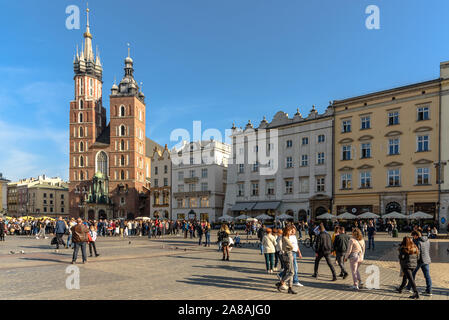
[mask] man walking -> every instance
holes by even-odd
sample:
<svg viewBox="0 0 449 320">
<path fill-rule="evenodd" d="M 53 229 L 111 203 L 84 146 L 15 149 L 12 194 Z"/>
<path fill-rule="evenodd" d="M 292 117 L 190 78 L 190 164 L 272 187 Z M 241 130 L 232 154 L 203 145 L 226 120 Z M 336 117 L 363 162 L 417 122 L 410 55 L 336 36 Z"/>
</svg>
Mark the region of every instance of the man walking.
<svg viewBox="0 0 449 320">
<path fill-rule="evenodd" d="M 333 248 L 336 253 L 336 259 L 339 266 L 341 270 L 340 277 L 344 277 L 342 278 L 345 279 L 349 276 L 345 269 L 344 262 L 344 257 L 347 250 L 350 238 L 345 232 L 345 228 L 343 227 L 339 227 L 339 234 L 335 237 L 334 244 L 334 248 Z"/>
<path fill-rule="evenodd" d="M 367 229 L 368 237 L 368 249 L 372 249 L 373 251 L 375 247 L 374 244 L 374 237 L 376 233 L 376 229 L 372 220 L 371 220 Z"/>
<path fill-rule="evenodd" d="M 332 243 L 331 236 L 326 232 L 323 224 L 321 223 L 319 226 L 319 233 L 316 237 L 315 244 L 315 249 L 316 255 L 313 278 L 318 278 L 318 269 L 320 260 L 324 257 L 331 271 L 333 276 L 332 281 L 336 281 L 337 279 L 335 270 L 330 260 L 330 256 L 332 249 Z"/>
<path fill-rule="evenodd" d="M 79 250 L 81 248 L 83 264 L 87 261 L 86 252 L 86 244 L 88 241 L 88 235 L 89 230 L 87 226 L 83 224 L 83 220 L 79 217 L 77 220 L 77 225 L 73 226 L 71 230 L 72 230 L 72 240 L 75 246 L 72 260 L 72 264 L 75 264 L 76 262 Z"/>
<path fill-rule="evenodd" d="M 56 252 L 60 251 L 59 250 L 59 245 L 61 244 L 65 247 L 66 245 L 63 239 L 63 237 L 67 230 L 67 227 L 65 221 L 64 222 L 61 216 L 57 219 L 59 220 L 56 222 L 55 230 L 57 243 L 56 241 Z"/>
<path fill-rule="evenodd" d="M 412 235 L 414 243 L 415 243 L 419 250 L 418 264 L 412 274 L 413 278 L 415 278 L 417 273 L 419 269 L 421 269 L 425 278 L 426 282 L 426 291 L 422 293 L 423 295 L 432 296 L 432 282 L 430 274 L 430 265 L 431 261 L 430 254 L 430 242 L 427 236 L 422 235 L 420 231 L 413 231 L 411 235 Z M 407 290 L 411 290 L 411 283 L 409 282 L 407 286 Z"/>
</svg>

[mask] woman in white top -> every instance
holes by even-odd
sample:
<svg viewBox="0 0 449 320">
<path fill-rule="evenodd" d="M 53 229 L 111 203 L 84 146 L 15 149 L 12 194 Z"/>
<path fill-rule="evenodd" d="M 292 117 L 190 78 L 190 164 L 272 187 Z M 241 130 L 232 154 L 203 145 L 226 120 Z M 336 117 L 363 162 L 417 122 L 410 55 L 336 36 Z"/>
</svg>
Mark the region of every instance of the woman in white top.
<svg viewBox="0 0 449 320">
<path fill-rule="evenodd" d="M 89 247 L 90 257 L 92 257 L 92 248 L 95 254 L 95 257 L 98 257 L 99 255 L 97 252 L 95 243 L 97 236 L 97 232 L 94 226 L 91 226 L 90 229 L 89 233 L 92 240 L 93 241 L 89 241 Z"/>
<path fill-rule="evenodd" d="M 350 260 L 350 265 L 352 273 L 353 281 L 353 289 L 358 290 L 361 285 L 363 284 L 360 275 L 359 268 L 364 259 L 365 251 L 365 244 L 362 233 L 361 233 L 360 229 L 356 228 L 352 230 L 352 237 L 349 242 L 347 252 L 346 252 L 344 261 Z"/>
<path fill-rule="evenodd" d="M 273 273 L 274 263 L 274 257 L 276 250 L 276 239 L 273 235 L 272 233 L 272 229 L 268 228 L 266 229 L 266 233 L 264 236 L 262 240 L 264 256 L 265 256 L 266 268 L 268 273 Z"/>
</svg>

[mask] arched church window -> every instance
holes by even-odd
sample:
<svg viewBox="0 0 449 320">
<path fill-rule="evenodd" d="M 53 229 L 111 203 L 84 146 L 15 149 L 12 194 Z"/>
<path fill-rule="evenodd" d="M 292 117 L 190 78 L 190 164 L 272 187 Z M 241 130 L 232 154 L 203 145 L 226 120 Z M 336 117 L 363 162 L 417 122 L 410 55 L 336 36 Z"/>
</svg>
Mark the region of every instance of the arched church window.
<svg viewBox="0 0 449 320">
<path fill-rule="evenodd" d="M 123 151 L 125 150 L 125 141 L 123 140 L 121 140 L 120 145 L 120 150 Z"/>
<path fill-rule="evenodd" d="M 82 170 L 80 173 L 80 180 L 83 181 L 84 179 L 84 173 Z"/>
<path fill-rule="evenodd" d="M 125 125 L 121 125 L 120 128 L 120 134 L 121 136 L 125 136 L 126 134 L 126 129 Z"/>
<path fill-rule="evenodd" d="M 81 100 L 79 102 L 79 108 L 80 110 L 84 109 L 84 102 L 85 101 Z"/>
<path fill-rule="evenodd" d="M 125 174 L 124 170 L 121 170 L 121 172 L 120 176 L 121 180 L 125 180 Z"/>
<path fill-rule="evenodd" d="M 125 117 L 125 106 L 121 106 L 120 109 L 120 117 Z"/>
<path fill-rule="evenodd" d="M 84 131 L 82 127 L 80 127 L 79 130 L 79 137 L 84 137 Z"/>
<path fill-rule="evenodd" d="M 80 167 L 84 167 L 84 158 L 85 157 L 81 156 L 79 161 L 79 165 Z"/>
<path fill-rule="evenodd" d="M 84 152 L 84 144 L 81 140 L 80 144 L 79 149 L 80 152 Z"/>
<path fill-rule="evenodd" d="M 83 113 L 80 113 L 79 116 L 79 123 L 82 123 L 83 121 Z"/>
<path fill-rule="evenodd" d="M 121 155 L 121 158 L 120 165 L 123 166 L 125 165 L 125 159 L 124 155 Z"/>
<path fill-rule="evenodd" d="M 99 172 L 103 174 L 106 178 L 108 176 L 107 171 L 108 173 L 108 163 L 107 154 L 103 151 L 101 151 L 97 156 L 97 165 L 96 163 L 97 172 Z"/>
</svg>

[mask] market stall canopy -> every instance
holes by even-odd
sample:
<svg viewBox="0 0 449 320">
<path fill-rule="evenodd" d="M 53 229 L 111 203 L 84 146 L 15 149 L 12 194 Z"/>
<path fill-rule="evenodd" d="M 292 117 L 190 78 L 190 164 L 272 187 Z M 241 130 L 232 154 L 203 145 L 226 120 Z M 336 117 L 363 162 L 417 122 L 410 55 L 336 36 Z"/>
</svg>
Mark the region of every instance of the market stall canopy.
<svg viewBox="0 0 449 320">
<path fill-rule="evenodd" d="M 266 214 L 260 214 L 262 215 L 256 216 L 256 219 L 261 220 L 269 220 L 274 218 Z"/>
<path fill-rule="evenodd" d="M 234 220 L 234 218 L 228 215 L 224 214 L 224 215 L 218 218 L 218 220 L 223 221 L 230 221 Z"/>
<path fill-rule="evenodd" d="M 380 216 L 371 212 L 366 212 L 362 214 L 357 217 L 357 218 L 362 219 L 378 219 Z"/>
<path fill-rule="evenodd" d="M 276 217 L 276 219 L 284 220 L 293 219 L 293 217 L 287 214 L 284 213 Z"/>
<path fill-rule="evenodd" d="M 281 201 L 276 201 L 272 202 L 257 202 L 253 209 L 251 210 L 277 210 L 279 207 L 281 203 Z"/>
<path fill-rule="evenodd" d="M 418 220 L 423 219 L 432 219 L 434 218 L 433 215 L 428 214 L 420 211 L 418 211 L 408 216 L 407 218 L 412 220 L 414 219 Z"/>
<path fill-rule="evenodd" d="M 339 219 L 348 220 L 357 219 L 357 216 L 354 215 L 348 212 L 346 212 L 342 214 L 337 217 Z"/>
<path fill-rule="evenodd" d="M 383 215 L 382 218 L 383 219 L 406 219 L 407 217 L 407 216 L 397 212 L 391 212 L 391 213 Z"/>
<path fill-rule="evenodd" d="M 240 202 L 242 203 L 237 203 L 232 206 L 231 210 L 234 211 L 249 211 L 253 209 L 256 204 L 256 202 Z"/>
<path fill-rule="evenodd" d="M 336 216 L 333 215 L 329 213 L 324 213 L 326 214 L 321 215 L 315 218 L 322 220 L 327 220 L 336 219 Z"/>
<path fill-rule="evenodd" d="M 235 220 L 244 220 L 248 219 L 248 216 L 243 214 L 235 218 Z"/>
<path fill-rule="evenodd" d="M 151 218 L 147 217 L 137 217 L 136 220 L 151 220 Z"/>
</svg>

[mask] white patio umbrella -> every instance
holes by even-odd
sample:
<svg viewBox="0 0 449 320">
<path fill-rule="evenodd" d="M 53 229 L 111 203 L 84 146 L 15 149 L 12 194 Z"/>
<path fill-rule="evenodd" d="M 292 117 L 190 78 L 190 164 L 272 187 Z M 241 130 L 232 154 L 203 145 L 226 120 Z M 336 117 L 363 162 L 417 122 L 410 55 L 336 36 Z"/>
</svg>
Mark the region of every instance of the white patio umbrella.
<svg viewBox="0 0 449 320">
<path fill-rule="evenodd" d="M 392 212 L 388 214 L 383 215 L 381 218 L 384 219 L 407 219 L 407 216 L 400 213 L 393 211 L 395 212 Z"/>
<path fill-rule="evenodd" d="M 245 220 L 249 217 L 247 215 L 243 214 L 235 218 L 235 220 Z"/>
<path fill-rule="evenodd" d="M 380 216 L 371 212 L 366 212 L 362 214 L 357 217 L 357 218 L 362 219 L 378 219 Z"/>
<path fill-rule="evenodd" d="M 272 219 L 272 217 L 266 214 L 262 214 L 258 216 L 256 216 L 256 219 L 264 221 L 264 220 L 268 220 Z"/>
<path fill-rule="evenodd" d="M 276 219 L 284 220 L 293 219 L 293 217 L 285 213 L 282 214 L 276 217 Z"/>
<path fill-rule="evenodd" d="M 336 219 L 336 216 L 333 215 L 329 213 L 324 213 L 326 214 L 323 214 L 319 216 L 316 217 L 317 219 L 322 220 L 327 220 Z"/>
<path fill-rule="evenodd" d="M 412 220 L 414 219 L 418 220 L 429 219 L 433 219 L 434 217 L 432 215 L 419 211 L 407 216 L 407 218 Z"/>
<path fill-rule="evenodd" d="M 137 217 L 136 220 L 151 220 L 151 218 L 147 217 Z"/>
<path fill-rule="evenodd" d="M 234 218 L 228 215 L 224 214 L 224 215 L 218 218 L 218 220 L 223 221 L 230 221 L 234 220 Z"/>
<path fill-rule="evenodd" d="M 338 215 L 337 219 L 350 220 L 355 219 L 358 217 L 348 212 L 346 212 L 340 215 Z"/>
<path fill-rule="evenodd" d="M 248 222 L 254 222 L 258 221 L 258 219 L 250 217 L 249 217 L 245 220 Z"/>
</svg>

